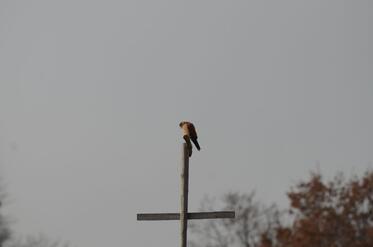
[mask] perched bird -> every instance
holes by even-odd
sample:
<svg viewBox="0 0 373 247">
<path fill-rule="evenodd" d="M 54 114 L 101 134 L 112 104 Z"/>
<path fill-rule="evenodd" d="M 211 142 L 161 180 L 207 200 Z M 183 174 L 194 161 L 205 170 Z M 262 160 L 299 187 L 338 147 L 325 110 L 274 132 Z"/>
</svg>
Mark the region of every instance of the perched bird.
<svg viewBox="0 0 373 247">
<path fill-rule="evenodd" d="M 188 145 L 189 152 L 189 156 L 193 155 L 192 154 L 192 146 L 190 142 L 190 140 L 193 142 L 197 149 L 198 150 L 200 150 L 200 148 L 199 144 L 197 140 L 198 138 L 194 125 L 191 123 L 186 121 L 182 121 L 179 125 L 183 132 L 183 137 Z"/>
</svg>

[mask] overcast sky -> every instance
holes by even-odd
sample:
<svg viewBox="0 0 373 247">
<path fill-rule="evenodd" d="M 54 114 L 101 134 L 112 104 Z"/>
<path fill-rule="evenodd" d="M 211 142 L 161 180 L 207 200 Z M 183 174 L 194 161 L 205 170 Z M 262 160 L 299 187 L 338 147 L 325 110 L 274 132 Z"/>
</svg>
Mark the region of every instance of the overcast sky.
<svg viewBox="0 0 373 247">
<path fill-rule="evenodd" d="M 178 246 L 178 222 L 136 222 L 136 212 L 177 212 L 179 204 L 179 172 L 182 139 L 178 124 L 182 120 L 190 120 L 196 125 L 202 150 L 194 153 L 190 163 L 190 210 L 197 210 L 204 194 L 219 196 L 228 191 L 248 192 L 255 189 L 259 200 L 287 207 L 286 190 L 318 167 L 328 177 L 341 170 L 347 174 L 360 173 L 373 166 L 373 28 L 373 1 L 276 0 L 270 1 L 158 1 L 36 0 L 32 1 L 0 0 L 0 165 L 1 181 L 8 195 L 6 212 L 14 221 L 13 228 L 20 234 L 44 233 L 53 239 L 67 240 L 76 247 L 129 246 Z"/>
</svg>

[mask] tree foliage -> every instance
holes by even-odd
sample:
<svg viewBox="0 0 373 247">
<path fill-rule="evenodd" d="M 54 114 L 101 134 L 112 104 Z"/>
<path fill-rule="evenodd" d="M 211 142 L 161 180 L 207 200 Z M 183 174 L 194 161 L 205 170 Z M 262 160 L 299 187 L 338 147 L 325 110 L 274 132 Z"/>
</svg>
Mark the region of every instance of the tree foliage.
<svg viewBox="0 0 373 247">
<path fill-rule="evenodd" d="M 291 205 L 291 209 L 290 213 L 294 213 L 294 221 L 292 225 L 287 227 L 279 227 L 277 230 L 277 243 L 272 245 L 279 247 L 312 247 L 316 246 L 323 247 L 369 247 L 373 246 L 373 172 L 368 172 L 361 178 L 355 177 L 347 182 L 341 175 L 336 177 L 331 181 L 327 183 L 323 182 L 321 174 L 313 174 L 308 181 L 300 183 L 288 193 Z"/>
<path fill-rule="evenodd" d="M 338 175 L 326 183 L 320 173 L 311 173 L 310 178 L 297 184 L 287 193 L 290 203 L 290 209 L 280 215 L 278 210 L 275 206 L 266 207 L 255 201 L 252 193 L 247 195 L 235 193 L 230 193 L 224 196 L 222 202 L 225 210 L 236 210 L 236 220 L 225 220 L 207 221 L 203 223 L 197 222 L 192 228 L 195 239 L 192 243 L 196 246 L 217 247 L 226 247 L 230 246 L 241 247 L 373 247 L 373 171 L 369 171 L 360 177 L 356 176 L 348 180 L 344 179 L 342 175 Z M 204 199 L 202 210 L 212 210 L 213 205 L 218 206 L 215 201 Z M 292 223 L 284 225 L 281 220 L 283 217 Z"/>
</svg>

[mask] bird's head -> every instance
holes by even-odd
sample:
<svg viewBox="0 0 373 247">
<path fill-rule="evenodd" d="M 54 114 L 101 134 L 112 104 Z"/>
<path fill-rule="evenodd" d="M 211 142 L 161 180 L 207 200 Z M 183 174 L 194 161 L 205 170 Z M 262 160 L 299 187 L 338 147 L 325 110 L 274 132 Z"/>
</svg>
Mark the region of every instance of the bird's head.
<svg viewBox="0 0 373 247">
<path fill-rule="evenodd" d="M 180 128 L 182 128 L 182 126 L 187 122 L 183 121 L 179 123 Z"/>
</svg>

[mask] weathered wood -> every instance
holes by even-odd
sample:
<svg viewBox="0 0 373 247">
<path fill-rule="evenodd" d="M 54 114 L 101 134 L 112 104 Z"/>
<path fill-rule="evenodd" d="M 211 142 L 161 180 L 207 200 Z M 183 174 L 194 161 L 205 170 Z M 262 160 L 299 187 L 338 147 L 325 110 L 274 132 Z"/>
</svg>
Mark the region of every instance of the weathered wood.
<svg viewBox="0 0 373 247">
<path fill-rule="evenodd" d="M 189 152 L 187 143 L 183 143 L 182 156 L 181 174 L 180 191 L 180 213 L 153 213 L 137 214 L 137 220 L 140 221 L 170 220 L 180 220 L 180 235 L 181 247 L 187 247 L 187 221 L 194 219 L 207 219 L 230 218 L 235 218 L 235 211 L 226 211 L 204 212 L 198 212 L 188 213 L 188 191 L 189 169 Z"/>
<path fill-rule="evenodd" d="M 183 143 L 182 158 L 181 174 L 180 193 L 180 231 L 181 239 L 180 237 L 181 243 L 180 247 L 187 247 L 187 231 L 188 209 L 188 192 L 189 170 L 189 152 L 188 148 L 187 143 Z"/>
<path fill-rule="evenodd" d="M 137 214 L 137 220 L 140 221 L 150 221 L 167 220 L 179 220 L 180 218 L 180 214 L 178 213 L 146 213 L 142 214 Z"/>
<path fill-rule="evenodd" d="M 188 219 L 194 220 L 195 219 L 209 219 L 228 218 L 235 218 L 235 212 L 233 211 L 217 211 L 215 212 L 198 212 L 188 213 Z"/>
<path fill-rule="evenodd" d="M 235 218 L 235 212 L 233 211 L 218 211 L 214 212 L 197 212 L 187 213 L 187 220 L 204 219 L 214 219 L 231 218 Z M 149 221 L 168 220 L 180 220 L 180 214 L 178 213 L 145 213 L 143 214 L 137 214 L 137 220 L 140 221 Z"/>
</svg>

